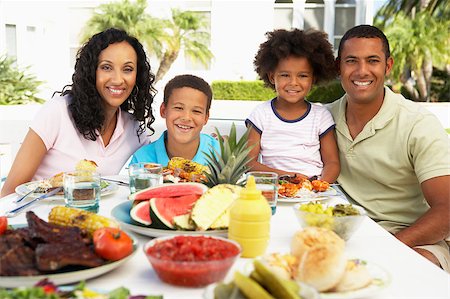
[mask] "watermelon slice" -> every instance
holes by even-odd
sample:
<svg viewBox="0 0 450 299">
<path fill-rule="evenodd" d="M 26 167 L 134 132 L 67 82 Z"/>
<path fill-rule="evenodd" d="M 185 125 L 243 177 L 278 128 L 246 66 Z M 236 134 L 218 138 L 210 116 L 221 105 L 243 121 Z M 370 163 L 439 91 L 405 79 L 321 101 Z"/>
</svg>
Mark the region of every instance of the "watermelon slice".
<svg viewBox="0 0 450 299">
<path fill-rule="evenodd" d="M 174 222 L 173 218 L 177 216 L 182 215 L 188 214 L 191 210 L 196 201 L 201 197 L 197 194 L 189 194 L 191 195 L 177 196 L 179 197 L 155 198 L 150 199 L 150 217 L 152 220 L 152 227 L 163 229 L 174 229 Z"/>
<path fill-rule="evenodd" d="M 140 201 L 139 203 L 133 206 L 130 212 L 130 215 L 133 220 L 137 222 L 148 226 L 152 224 L 152 221 L 150 217 L 150 202 L 148 201 Z"/>
<path fill-rule="evenodd" d="M 130 200 L 148 200 L 154 198 L 160 198 L 177 197 L 187 195 L 202 195 L 208 188 L 207 186 L 200 183 L 190 182 L 184 183 L 169 183 L 165 184 L 144 189 L 135 193 L 131 194 L 129 197 Z"/>
</svg>

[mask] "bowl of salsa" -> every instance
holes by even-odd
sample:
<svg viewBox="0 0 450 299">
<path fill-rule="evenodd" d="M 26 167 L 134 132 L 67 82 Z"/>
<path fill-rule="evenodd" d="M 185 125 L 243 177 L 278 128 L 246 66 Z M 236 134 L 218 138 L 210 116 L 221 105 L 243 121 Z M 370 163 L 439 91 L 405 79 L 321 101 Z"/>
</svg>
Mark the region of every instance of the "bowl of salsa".
<svg viewBox="0 0 450 299">
<path fill-rule="evenodd" d="M 241 253 L 241 248 L 238 243 L 221 237 L 198 235 L 178 235 L 174 236 L 156 238 L 144 244 L 144 252 L 146 256 L 159 278 L 168 284 L 187 287 L 202 287 L 223 280 L 230 269 Z"/>
</svg>

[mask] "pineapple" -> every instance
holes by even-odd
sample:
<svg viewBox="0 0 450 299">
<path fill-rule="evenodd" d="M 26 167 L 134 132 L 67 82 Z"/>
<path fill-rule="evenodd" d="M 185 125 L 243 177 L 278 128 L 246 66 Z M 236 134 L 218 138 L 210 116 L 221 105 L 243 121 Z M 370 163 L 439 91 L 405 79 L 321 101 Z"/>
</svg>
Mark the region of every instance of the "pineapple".
<svg viewBox="0 0 450 299">
<path fill-rule="evenodd" d="M 191 212 L 191 218 L 198 230 L 203 230 L 223 228 L 228 228 L 229 218 L 229 210 L 233 202 L 237 199 L 242 188 L 236 185 L 224 184 L 220 184 L 207 190 L 199 199 L 195 204 Z"/>
<path fill-rule="evenodd" d="M 249 129 L 245 133 L 237 142 L 236 139 L 236 125 L 233 123 L 230 130 L 229 136 L 225 140 L 216 128 L 216 134 L 217 132 L 221 153 L 219 153 L 214 149 L 210 149 L 210 153 L 203 153 L 206 155 L 207 165 L 210 171 L 204 173 L 207 179 L 206 186 L 211 187 L 221 184 L 231 184 L 235 185 L 241 183 L 240 181 L 247 170 L 247 166 L 251 159 L 248 155 L 251 149 L 247 144 L 249 132 Z"/>
</svg>

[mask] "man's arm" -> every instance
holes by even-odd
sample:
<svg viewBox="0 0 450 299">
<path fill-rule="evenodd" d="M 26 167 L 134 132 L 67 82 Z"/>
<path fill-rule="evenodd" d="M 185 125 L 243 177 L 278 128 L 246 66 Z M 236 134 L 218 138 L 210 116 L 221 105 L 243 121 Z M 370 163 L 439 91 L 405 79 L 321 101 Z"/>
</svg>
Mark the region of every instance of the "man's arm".
<svg viewBox="0 0 450 299">
<path fill-rule="evenodd" d="M 395 234 L 398 239 L 410 247 L 414 247 L 420 245 L 433 244 L 444 239 L 450 235 L 450 176 L 441 176 L 429 179 L 423 182 L 421 186 L 424 196 L 431 208 L 409 227 L 402 230 Z"/>
</svg>

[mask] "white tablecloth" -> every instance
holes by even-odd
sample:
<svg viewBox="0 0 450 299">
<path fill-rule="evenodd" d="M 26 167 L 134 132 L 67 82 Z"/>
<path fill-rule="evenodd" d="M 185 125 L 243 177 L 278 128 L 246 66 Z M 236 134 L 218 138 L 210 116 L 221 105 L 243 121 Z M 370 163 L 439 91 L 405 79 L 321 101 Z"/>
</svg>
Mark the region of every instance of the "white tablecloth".
<svg viewBox="0 0 450 299">
<path fill-rule="evenodd" d="M 377 298 L 381 299 L 396 298 L 411 298 L 424 299 L 439 298 L 446 299 L 450 298 L 450 275 L 432 264 L 399 241 L 370 219 L 366 218 L 359 229 L 346 244 L 346 253 L 348 257 L 361 258 L 379 266 L 387 271 L 391 278 L 391 283 L 381 291 L 366 298 Z M 102 276 L 87 281 L 87 286 L 98 289 L 109 290 L 120 286 L 124 286 L 131 290 L 133 294 L 163 294 L 165 299 L 180 298 L 202 298 L 204 288 L 182 288 L 169 285 L 160 281 L 148 262 L 143 252 L 142 247 L 151 237 L 136 235 L 139 241 L 138 252 L 130 260 L 120 267 Z M 288 252 L 292 236 L 300 228 L 292 208 L 292 204 L 279 203 L 276 213 L 272 218 L 270 243 L 267 252 Z M 109 216 L 113 207 L 127 199 L 129 192 L 127 187 L 120 186 L 118 191 L 101 199 L 99 214 Z M 57 204 L 63 204 L 62 200 L 52 202 L 47 200 L 37 204 L 31 209 L 40 217 L 46 220 L 50 209 Z M 17 195 L 11 195 L 0 199 L 0 215 L 4 214 L 9 208 L 16 206 L 11 202 Z M 241 258 L 235 264 L 228 275 L 232 275 L 233 269 L 243 269 L 250 260 Z M 10 224 L 25 224 L 25 212 L 16 217 L 8 219 Z"/>
</svg>

